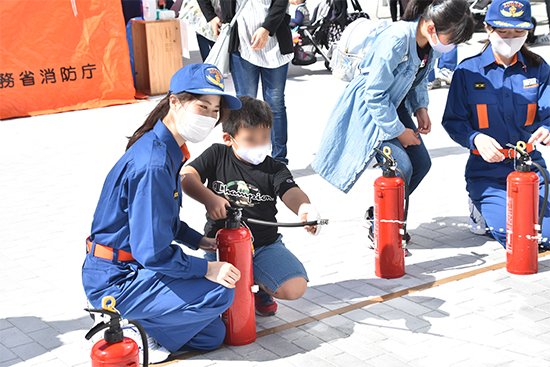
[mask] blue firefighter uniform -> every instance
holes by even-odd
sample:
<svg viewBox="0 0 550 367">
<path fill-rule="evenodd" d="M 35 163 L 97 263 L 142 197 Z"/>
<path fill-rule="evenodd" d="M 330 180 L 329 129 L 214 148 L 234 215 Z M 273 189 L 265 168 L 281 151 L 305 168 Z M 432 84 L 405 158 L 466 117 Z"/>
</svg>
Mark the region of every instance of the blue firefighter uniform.
<svg viewBox="0 0 550 367">
<path fill-rule="evenodd" d="M 125 318 L 138 320 L 152 337 L 171 352 L 183 348 L 208 350 L 220 346 L 225 334 L 225 328 L 219 316 L 231 305 L 234 291 L 203 278 L 207 271 L 207 260 L 186 255 L 173 240 L 196 249 L 203 236 L 179 220 L 181 193 L 179 174 L 184 154 L 171 133 L 161 120 L 153 128 L 136 141 L 117 163 L 107 176 L 93 220 L 89 251 L 84 262 L 82 274 L 84 289 L 89 300 L 94 307 L 100 307 L 102 298 L 109 295 L 115 297 L 117 308 Z M 95 255 L 105 250 L 114 248 L 112 261 Z M 134 258 L 127 262 L 129 254 Z"/>
<path fill-rule="evenodd" d="M 463 61 L 456 70 L 450 88 L 443 120 L 443 126 L 454 141 L 471 150 L 475 150 L 474 139 L 480 132 L 497 140 L 503 148 L 508 142 L 515 145 L 519 141 L 527 142 L 533 133 L 540 127 L 550 128 L 550 66 L 545 62 L 537 66 L 527 63 L 522 53 L 518 52 L 514 63 L 506 68 L 497 62 L 490 44 L 481 54 Z M 465 174 L 468 192 L 474 204 L 481 213 L 495 238 L 504 246 L 506 242 L 506 178 L 514 169 L 514 161 L 509 159 L 498 163 L 487 163 L 481 156 L 471 153 L 467 163 Z M 543 221 L 543 237 L 550 238 L 550 207 Z M 534 161 L 546 167 L 540 152 L 534 150 L 531 155 Z M 541 183 L 541 205 L 549 205 L 543 202 L 542 195 L 544 190 L 542 177 L 539 172 Z"/>
</svg>

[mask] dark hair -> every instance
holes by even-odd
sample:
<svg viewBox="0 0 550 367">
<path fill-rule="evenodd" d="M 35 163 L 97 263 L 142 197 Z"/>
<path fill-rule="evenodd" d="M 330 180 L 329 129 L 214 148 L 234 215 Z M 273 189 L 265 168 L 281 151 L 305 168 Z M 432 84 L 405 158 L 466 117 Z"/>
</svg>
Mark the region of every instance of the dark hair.
<svg viewBox="0 0 550 367">
<path fill-rule="evenodd" d="M 402 19 L 406 21 L 415 21 L 420 18 L 433 21 L 437 33 L 447 35 L 451 43 L 458 44 L 462 43 L 470 39 L 473 35 L 475 26 L 473 17 L 471 14 L 468 2 L 465 0 L 411 0 L 408 4 Z"/>
<path fill-rule="evenodd" d="M 147 132 L 153 129 L 158 120 L 164 119 L 168 113 L 170 108 L 169 99 L 172 94 L 169 94 L 165 96 L 149 114 L 144 122 L 133 134 L 129 139 L 126 149 L 127 150 L 142 136 Z M 201 95 L 183 92 L 184 93 L 174 94 L 174 96 L 182 103 L 200 98 Z M 220 118 L 219 122 L 224 120 L 229 114 L 224 98 L 221 98 Z"/>
<path fill-rule="evenodd" d="M 270 107 L 266 102 L 247 96 L 242 96 L 238 98 L 242 101 L 242 108 L 238 110 L 232 110 L 226 120 L 222 122 L 223 132 L 230 134 L 231 136 L 235 136 L 240 128 L 253 128 L 258 127 L 271 128 L 273 123 L 273 115 Z"/>
</svg>

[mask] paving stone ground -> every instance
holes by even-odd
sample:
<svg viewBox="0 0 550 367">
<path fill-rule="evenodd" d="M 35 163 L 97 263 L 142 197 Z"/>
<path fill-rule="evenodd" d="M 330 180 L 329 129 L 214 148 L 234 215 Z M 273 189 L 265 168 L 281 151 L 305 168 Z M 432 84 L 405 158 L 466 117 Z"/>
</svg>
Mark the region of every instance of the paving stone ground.
<svg viewBox="0 0 550 367">
<path fill-rule="evenodd" d="M 541 258 L 539 273 L 531 276 L 513 276 L 501 268 L 470 276 L 468 272 L 504 262 L 506 253 L 494 240 L 471 234 L 467 227 L 468 210 L 463 171 L 468 153 L 449 139 L 440 124 L 447 93 L 446 89 L 430 91 L 430 112 L 434 127 L 425 140 L 433 161 L 432 170 L 412 198 L 409 226 L 412 237 L 410 248 L 413 255 L 406 259 L 406 275 L 400 279 L 384 280 L 374 276 L 373 251 L 368 248 L 363 219 L 364 210 L 372 203 L 372 183 L 380 171 L 368 169 L 350 193 L 344 195 L 314 174 L 309 165 L 316 151 L 327 118 L 344 85 L 324 70 L 322 61 L 306 68 L 291 67 L 286 93 L 289 122 L 289 167 L 324 217 L 332 220 L 318 237 L 311 237 L 302 230 L 282 229 L 286 245 L 305 263 L 311 281 L 305 297 L 297 301 L 281 303 L 277 316 L 257 319 L 258 332 L 329 311 L 336 311 L 333 316 L 258 338 L 254 344 L 241 347 L 224 347 L 216 351 L 176 362 L 174 366 L 404 366 L 550 366 L 550 257 Z M 0 121 L 0 347 L 0 366 L 88 366 L 90 346 L 83 338 L 93 322 L 83 310 L 86 304 L 81 284 L 80 271 L 84 255 L 83 240 L 88 233 L 98 196 L 106 174 L 124 150 L 126 139 L 141 123 L 158 99 L 128 105 L 36 117 Z M 339 314 L 339 308 L 425 284 L 435 286 Z M 181 217 L 195 227 L 202 228 L 205 209 L 186 197 Z M 460 58 L 476 53 L 481 46 L 479 33 L 474 40 L 458 49 Z M 206 142 L 190 147 L 195 156 L 212 143 L 220 140 L 221 133 L 217 129 Z M 295 220 L 294 214 L 280 205 L 280 221 Z M 550 62 L 550 46 L 534 48 Z M 534 3 L 535 15 L 543 14 L 542 3 Z M 463 274 L 464 279 L 445 280 Z M 540 32 L 548 32 L 548 26 L 543 25 Z"/>
</svg>

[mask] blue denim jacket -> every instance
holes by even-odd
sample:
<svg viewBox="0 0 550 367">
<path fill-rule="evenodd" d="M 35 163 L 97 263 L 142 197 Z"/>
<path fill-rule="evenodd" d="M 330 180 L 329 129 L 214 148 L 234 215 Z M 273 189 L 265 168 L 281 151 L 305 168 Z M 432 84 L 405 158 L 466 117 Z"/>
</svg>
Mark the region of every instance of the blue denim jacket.
<svg viewBox="0 0 550 367">
<path fill-rule="evenodd" d="M 337 103 L 325 128 L 319 150 L 312 164 L 313 169 L 329 182 L 344 192 L 348 192 L 365 169 L 374 156 L 373 149 L 383 142 L 397 137 L 404 132 L 405 128 L 398 118 L 397 108 L 404 99 L 410 113 L 428 105 L 427 77 L 433 67 L 434 59 L 440 55 L 432 50 L 428 64 L 419 74 L 420 82 L 413 86 L 421 61 L 418 56 L 416 38 L 418 22 L 399 21 L 391 25 L 373 37 L 371 52 L 365 57 L 360 66 L 362 73 L 351 81 Z"/>
</svg>

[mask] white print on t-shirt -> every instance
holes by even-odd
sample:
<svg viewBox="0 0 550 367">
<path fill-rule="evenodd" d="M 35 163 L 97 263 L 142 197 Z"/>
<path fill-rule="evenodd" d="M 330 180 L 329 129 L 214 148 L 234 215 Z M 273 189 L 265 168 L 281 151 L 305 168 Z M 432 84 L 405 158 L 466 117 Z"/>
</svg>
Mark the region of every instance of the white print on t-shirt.
<svg viewBox="0 0 550 367">
<path fill-rule="evenodd" d="M 226 197 L 239 200 L 244 200 L 250 204 L 254 203 L 265 202 L 272 202 L 276 199 L 269 195 L 264 195 L 253 185 L 241 180 L 236 181 L 232 181 L 226 184 L 220 181 L 214 181 L 212 184 L 212 189 L 215 193 Z"/>
</svg>

